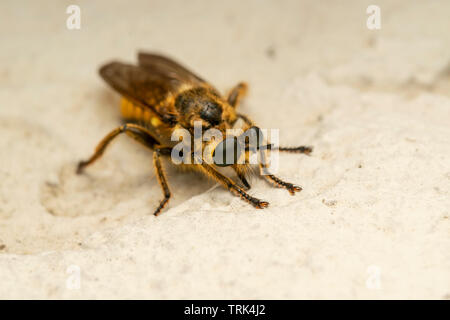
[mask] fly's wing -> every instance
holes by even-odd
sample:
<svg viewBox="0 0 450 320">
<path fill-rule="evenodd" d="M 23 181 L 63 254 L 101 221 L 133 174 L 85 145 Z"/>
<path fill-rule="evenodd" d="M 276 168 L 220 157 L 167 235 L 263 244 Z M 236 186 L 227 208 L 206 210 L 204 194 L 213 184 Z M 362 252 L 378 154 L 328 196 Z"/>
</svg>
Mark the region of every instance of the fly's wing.
<svg viewBox="0 0 450 320">
<path fill-rule="evenodd" d="M 183 83 L 180 81 L 174 81 L 168 76 L 161 73 L 152 73 L 147 71 L 142 67 L 126 64 L 119 62 L 111 62 L 101 67 L 99 71 L 102 78 L 114 89 L 122 95 L 128 100 L 134 104 L 144 108 L 148 108 L 157 115 L 164 122 L 170 124 L 175 124 L 176 115 L 173 104 L 173 97 L 182 89 Z"/>
<path fill-rule="evenodd" d="M 197 75 L 173 60 L 169 58 L 154 53 L 150 53 L 138 52 L 138 64 L 152 74 L 160 74 L 170 78 L 174 82 L 188 83 L 195 87 L 203 87 L 211 89 L 218 95 L 218 91 L 206 81 Z"/>
</svg>

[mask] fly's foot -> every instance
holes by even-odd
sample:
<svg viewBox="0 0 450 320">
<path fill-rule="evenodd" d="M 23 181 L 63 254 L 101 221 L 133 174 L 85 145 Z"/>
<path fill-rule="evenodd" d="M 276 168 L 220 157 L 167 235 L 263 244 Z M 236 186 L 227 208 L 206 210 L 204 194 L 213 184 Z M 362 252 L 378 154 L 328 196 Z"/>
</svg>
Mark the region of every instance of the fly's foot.
<svg viewBox="0 0 450 320">
<path fill-rule="evenodd" d="M 256 208 L 261 209 L 267 208 L 269 205 L 269 203 L 265 201 L 258 201 L 257 205 L 256 203 L 255 206 Z"/>
<path fill-rule="evenodd" d="M 87 162 L 85 161 L 80 161 L 77 166 L 76 173 L 77 174 L 82 174 L 84 169 L 87 164 Z"/>
<path fill-rule="evenodd" d="M 285 187 L 289 192 L 291 195 L 295 195 L 296 192 L 298 192 L 302 191 L 302 188 L 299 186 L 294 185 L 289 183 L 286 183 Z"/>
</svg>

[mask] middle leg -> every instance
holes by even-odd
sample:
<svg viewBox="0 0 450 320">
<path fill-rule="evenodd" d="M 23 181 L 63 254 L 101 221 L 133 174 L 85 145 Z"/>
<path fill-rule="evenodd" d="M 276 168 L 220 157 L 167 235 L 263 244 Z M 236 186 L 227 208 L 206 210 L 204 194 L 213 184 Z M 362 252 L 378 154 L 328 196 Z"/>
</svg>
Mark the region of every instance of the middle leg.
<svg viewBox="0 0 450 320">
<path fill-rule="evenodd" d="M 153 215 L 157 216 L 165 206 L 169 200 L 171 196 L 170 190 L 168 186 L 167 179 L 161 164 L 161 153 L 166 150 L 167 150 L 167 148 L 163 149 L 157 148 L 154 150 L 153 157 L 153 162 L 156 172 L 158 180 L 159 183 L 163 191 L 164 195 L 164 199 L 160 201 L 160 204 L 154 212 Z"/>
<path fill-rule="evenodd" d="M 227 97 L 227 101 L 232 107 L 236 108 L 241 100 L 246 94 L 248 87 L 246 83 L 242 82 L 241 82 L 233 88 L 230 92 Z"/>
<path fill-rule="evenodd" d="M 246 189 L 244 190 L 248 190 L 251 189 L 251 186 L 247 180 L 245 174 L 245 172 L 239 169 L 239 166 L 233 166 L 233 170 L 236 172 L 237 176 L 240 180 Z"/>
</svg>

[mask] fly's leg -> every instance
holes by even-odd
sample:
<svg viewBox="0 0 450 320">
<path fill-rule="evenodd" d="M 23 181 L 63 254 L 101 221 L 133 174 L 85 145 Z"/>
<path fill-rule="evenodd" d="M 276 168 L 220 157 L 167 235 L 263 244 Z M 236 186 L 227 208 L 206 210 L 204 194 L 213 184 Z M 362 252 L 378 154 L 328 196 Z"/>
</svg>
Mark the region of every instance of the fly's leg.
<svg viewBox="0 0 450 320">
<path fill-rule="evenodd" d="M 295 185 L 291 183 L 286 182 L 277 177 L 272 174 L 267 174 L 269 175 L 262 175 L 264 178 L 274 185 L 278 187 L 287 189 L 291 195 L 295 195 L 295 192 L 299 192 L 303 190 L 302 189 L 300 186 Z"/>
<path fill-rule="evenodd" d="M 296 147 L 278 147 L 278 150 L 283 152 L 296 153 L 302 153 L 308 155 L 313 151 L 313 147 L 311 146 L 300 146 Z"/>
<path fill-rule="evenodd" d="M 79 175 L 83 171 L 86 166 L 90 165 L 100 158 L 112 140 L 113 140 L 118 136 L 123 133 L 125 133 L 137 141 L 141 143 L 147 147 L 152 148 L 157 142 L 152 136 L 150 132 L 145 128 L 141 126 L 134 124 L 125 124 L 112 131 L 100 141 L 96 148 L 94 153 L 89 159 L 84 161 L 80 161 L 77 168 L 77 172 Z"/>
<path fill-rule="evenodd" d="M 276 187 L 283 188 L 287 189 L 291 195 L 295 195 L 295 192 L 299 192 L 303 189 L 301 187 L 288 182 L 286 182 L 277 177 L 269 172 L 267 167 L 267 163 L 265 159 L 265 149 L 259 149 L 260 159 L 259 168 L 260 166 L 260 175 L 263 177 L 272 184 L 276 186 Z"/>
<path fill-rule="evenodd" d="M 167 180 L 163 169 L 161 163 L 161 153 L 163 150 L 167 150 L 169 148 L 163 149 L 156 148 L 153 154 L 153 162 L 156 172 L 158 180 L 159 183 L 162 189 L 164 194 L 164 198 L 160 203 L 160 204 L 156 210 L 155 209 L 154 215 L 157 216 L 165 206 L 169 200 L 171 196 L 170 190 L 168 186 Z"/>
<path fill-rule="evenodd" d="M 237 114 L 237 118 L 239 118 L 243 120 L 245 122 L 246 126 L 246 127 L 243 128 L 244 131 L 253 126 L 253 121 L 249 118 L 246 116 L 242 114 L 238 113 Z"/>
<path fill-rule="evenodd" d="M 247 180 L 245 176 L 244 172 L 243 172 L 237 167 L 233 167 L 233 169 L 236 173 L 238 177 L 246 189 L 244 190 L 248 190 L 251 189 L 251 186 Z"/>
<path fill-rule="evenodd" d="M 251 204 L 256 208 L 260 209 L 268 207 L 269 203 L 265 201 L 260 200 L 249 195 L 245 191 L 229 178 L 223 175 L 211 166 L 203 162 L 200 166 L 204 173 L 209 176 L 223 185 L 233 194 L 240 197 L 244 200 Z"/>
<path fill-rule="evenodd" d="M 313 151 L 313 147 L 311 146 L 300 146 L 296 147 L 278 147 L 277 150 L 282 152 L 297 153 L 302 153 L 308 155 Z M 243 129 L 245 130 L 253 126 L 254 126 L 253 122 L 251 119 L 246 116 L 242 114 L 237 114 L 237 117 L 242 119 L 246 124 L 247 128 Z"/>
<path fill-rule="evenodd" d="M 248 87 L 246 83 L 242 82 L 241 82 L 232 89 L 229 93 L 227 97 L 227 101 L 232 107 L 236 108 L 243 97 L 246 95 Z"/>
<path fill-rule="evenodd" d="M 153 158 L 153 162 L 158 180 L 164 194 L 164 199 L 160 203 L 157 209 L 155 210 L 154 215 L 158 215 L 165 206 L 169 200 L 171 195 L 168 185 L 167 180 L 162 167 L 160 157 L 161 159 L 161 154 L 170 154 L 170 148 L 164 148 L 156 147 L 158 143 L 155 138 L 153 138 L 150 132 L 145 128 L 135 124 L 124 124 L 124 125 L 112 131 L 104 138 L 101 141 L 96 148 L 95 152 L 88 160 L 80 162 L 77 169 L 77 173 L 81 173 L 85 167 L 93 163 L 100 158 L 111 141 L 122 133 L 126 133 L 129 136 L 143 145 L 151 149 L 154 149 Z"/>
<path fill-rule="evenodd" d="M 272 149 L 272 145 L 260 146 L 261 141 L 262 143 L 262 138 L 258 133 L 262 131 L 259 128 L 254 126 L 252 121 L 247 117 L 241 114 L 236 115 L 243 120 L 248 126 L 245 130 L 251 129 L 255 129 L 257 133 L 257 144 L 256 149 L 259 153 L 260 157 L 260 161 L 259 165 L 260 169 L 260 175 L 264 177 L 268 181 L 275 186 L 287 189 L 292 196 L 295 192 L 299 192 L 303 189 L 301 187 L 288 182 L 282 180 L 269 172 L 267 167 L 266 156 L 266 150 Z M 304 153 L 308 154 L 312 151 L 311 147 L 303 147 L 291 148 L 278 148 L 278 150 L 283 151 L 291 152 Z"/>
<path fill-rule="evenodd" d="M 277 177 L 268 171 L 268 164 L 266 160 L 266 151 L 271 150 L 272 146 L 271 144 L 264 146 L 261 145 L 262 139 L 262 135 L 261 131 L 258 127 L 252 126 L 250 130 L 252 129 L 256 130 L 257 142 L 256 146 L 251 149 L 258 151 L 259 155 L 259 159 L 260 175 L 268 181 L 274 185 L 278 187 L 287 189 L 292 196 L 295 192 L 299 192 L 303 189 L 301 187 L 288 182 L 286 182 Z M 250 125 L 252 121 L 248 120 L 248 125 Z"/>
</svg>

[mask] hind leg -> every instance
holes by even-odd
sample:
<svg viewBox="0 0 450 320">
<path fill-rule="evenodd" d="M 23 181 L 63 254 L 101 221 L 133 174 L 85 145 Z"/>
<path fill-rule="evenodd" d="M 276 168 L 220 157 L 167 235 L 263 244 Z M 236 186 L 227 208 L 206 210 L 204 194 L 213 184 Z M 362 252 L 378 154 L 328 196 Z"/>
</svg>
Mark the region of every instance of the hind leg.
<svg viewBox="0 0 450 320">
<path fill-rule="evenodd" d="M 162 154 L 170 154 L 170 148 L 160 148 L 157 141 L 145 128 L 135 124 L 125 124 L 110 132 L 106 137 L 101 140 L 92 156 L 87 161 L 82 161 L 78 164 L 77 173 L 81 173 L 86 166 L 90 165 L 100 158 L 110 143 L 112 141 L 123 132 L 146 147 L 154 150 L 153 158 L 153 162 L 158 180 L 164 194 L 164 198 L 154 212 L 154 215 L 158 215 L 165 206 L 169 200 L 171 195 L 167 180 L 162 167 L 160 158 Z"/>
<path fill-rule="evenodd" d="M 151 133 L 143 127 L 135 124 L 125 124 L 112 131 L 100 141 L 96 148 L 94 153 L 89 159 L 84 161 L 80 161 L 77 168 L 77 173 L 80 174 L 84 169 L 86 167 L 90 165 L 100 158 L 110 143 L 112 141 L 118 136 L 123 133 L 125 133 L 132 138 L 147 147 L 151 148 L 158 143 L 156 139 L 152 137 Z"/>
</svg>

